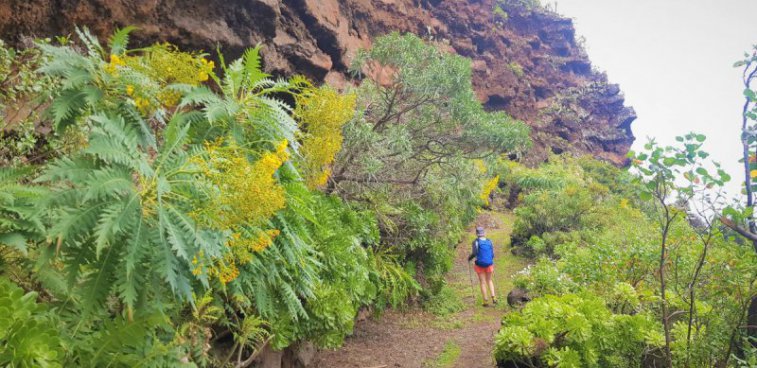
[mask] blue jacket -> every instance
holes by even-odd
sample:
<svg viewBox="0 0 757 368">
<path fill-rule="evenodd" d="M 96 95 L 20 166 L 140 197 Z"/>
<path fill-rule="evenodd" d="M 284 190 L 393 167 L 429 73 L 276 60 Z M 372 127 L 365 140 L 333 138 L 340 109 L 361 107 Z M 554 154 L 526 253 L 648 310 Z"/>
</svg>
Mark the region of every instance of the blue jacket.
<svg viewBox="0 0 757 368">
<path fill-rule="evenodd" d="M 493 245 L 490 239 L 483 237 L 479 237 L 472 242 L 472 251 L 469 260 L 476 258 L 475 264 L 480 267 L 487 267 L 493 265 L 493 261 L 494 255 Z"/>
</svg>

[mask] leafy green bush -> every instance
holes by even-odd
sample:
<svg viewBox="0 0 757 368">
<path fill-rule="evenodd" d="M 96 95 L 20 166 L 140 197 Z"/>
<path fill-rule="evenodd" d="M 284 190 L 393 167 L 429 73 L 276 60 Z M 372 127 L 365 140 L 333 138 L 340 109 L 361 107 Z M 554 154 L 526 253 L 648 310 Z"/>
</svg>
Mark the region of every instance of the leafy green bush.
<svg viewBox="0 0 757 368">
<path fill-rule="evenodd" d="M 85 30 L 77 30 L 78 42 L 61 46 L 39 43 L 41 76 L 58 82 L 49 111 L 55 134 L 72 131 L 87 138 L 85 143 L 36 168 L 0 169 L 0 260 L 3 272 L 23 286 L 42 291 L 59 327 L 61 347 L 56 353 L 37 357 L 72 366 L 222 366 L 233 356 L 239 360 L 251 359 L 265 343 L 279 350 L 299 341 L 310 340 L 321 346 L 337 347 L 351 331 L 359 308 L 398 306 L 417 293 L 420 287 L 394 254 L 383 249 L 376 213 L 318 190 L 331 174 L 334 157 L 341 147 L 341 128 L 354 114 L 355 96 L 315 87 L 301 77 L 275 81 L 262 71 L 258 49 L 252 49 L 228 65 L 221 59 L 222 76 L 215 75 L 216 65 L 203 54 L 183 52 L 165 43 L 130 51 L 126 46 L 130 28 L 116 32 L 106 48 Z M 421 212 L 416 221 L 433 225 L 443 223 Z M 288 96 L 298 104 L 292 107 L 280 97 Z M 20 337 L 13 324 L 9 338 Z M 39 95 L 53 94 L 45 88 Z"/>
<path fill-rule="evenodd" d="M 37 48 L 15 49 L 8 46 L 0 39 L 0 166 L 19 166 L 29 164 L 37 164 L 71 151 L 82 145 L 83 136 L 75 130 L 67 130 L 59 133 L 51 131 L 48 116 L 44 113 L 50 101 L 60 92 L 60 79 L 51 75 L 39 75 L 38 70 L 46 60 L 46 56 Z"/>
<path fill-rule="evenodd" d="M 54 360 L 65 366 L 223 366 L 234 357 L 243 364 L 266 344 L 278 350 L 305 339 L 326 347 L 338 347 L 352 330 L 355 316 L 362 307 L 376 311 L 399 306 L 421 292 L 435 300 L 428 304 L 449 311 L 460 309 L 459 300 L 444 282 L 444 273 L 452 267 L 453 247 L 497 182 L 496 173 L 486 167 L 502 154 L 520 150 L 528 144 L 528 127 L 502 113 L 486 113 L 472 92 L 470 60 L 444 53 L 414 36 L 388 35 L 358 57 L 363 66 L 377 64 L 397 69 L 397 83 L 391 88 L 366 79 L 353 93 L 341 94 L 326 87 L 317 88 L 301 77 L 275 80 L 262 71 L 257 47 L 227 64 L 220 54 L 218 66 L 204 54 L 182 51 L 167 43 L 128 50 L 129 27 L 115 32 L 106 46 L 85 30 L 76 30 L 78 39 L 57 44 L 41 41 L 36 48 L 18 53 L 3 46 L 0 55 L 0 84 L 5 83 L 11 69 L 29 83 L 6 91 L 2 103 L 23 104 L 35 98 L 44 99 L 55 144 L 48 143 L 48 153 L 31 167 L 13 161 L 17 168 L 0 170 L 0 261 L 3 273 L 26 289 L 39 290 L 59 327 L 60 349 Z M 7 156 L 27 155 L 37 143 L 25 143 L 20 127 L 15 138 L 23 147 Z M 395 104 L 381 98 L 388 90 L 396 94 Z"/>
<path fill-rule="evenodd" d="M 447 285 L 444 285 L 439 292 L 430 296 L 428 300 L 424 304 L 424 309 L 438 316 L 446 316 L 463 310 L 465 306 L 455 289 Z"/>
<path fill-rule="evenodd" d="M 745 332 L 739 327 L 754 292 L 751 276 L 757 275 L 757 266 L 751 246 L 734 240 L 719 223 L 718 207 L 724 202 L 717 194 L 697 196 L 721 185 L 727 178 L 717 166 L 710 172 L 701 161 L 708 155 L 700 150 L 704 137 L 695 133 L 681 138 L 678 147 L 659 147 L 651 142 L 643 153 L 633 155 L 640 174 L 635 179 L 617 169 L 585 159 L 554 158 L 543 167 L 532 170 L 510 165 L 506 181 L 510 189 L 521 192 L 521 207 L 516 209 L 516 230 L 527 253 L 541 256 L 536 263 L 515 276 L 515 285 L 528 291 L 540 314 L 543 308 L 575 308 L 577 296 L 593 301 L 609 321 L 641 316 L 653 322 L 646 325 L 642 340 L 636 335 L 607 335 L 598 347 L 591 339 L 566 341 L 550 335 L 536 339 L 529 320 L 536 311 L 527 308 L 504 320 L 505 340 L 498 342 L 499 357 L 532 366 L 604 366 L 659 365 L 671 367 L 684 366 L 721 366 L 733 361 L 731 355 Z M 599 324 L 591 327 L 603 332 Z"/>
<path fill-rule="evenodd" d="M 356 90 L 359 115 L 344 127 L 344 149 L 337 156 L 329 186 L 332 192 L 359 203 L 360 207 L 376 213 L 382 237 L 381 246 L 416 265 L 418 277 L 432 293 L 441 290 L 443 275 L 451 266 L 451 246 L 459 241 L 461 232 L 475 217 L 485 183 L 493 181 L 494 173 L 478 169 L 474 162 L 483 157 L 490 161 L 502 154 L 522 150 L 528 143 L 528 127 L 501 112 L 487 113 L 476 98 L 471 83 L 472 70 L 470 60 L 445 52 L 413 35 L 393 33 L 376 39 L 371 49 L 360 51 L 351 68 L 354 74 L 367 77 Z"/>
<path fill-rule="evenodd" d="M 589 230 L 608 225 L 606 220 L 609 207 L 602 204 L 614 199 L 611 188 L 602 184 L 602 180 L 614 187 L 611 182 L 601 179 L 607 174 L 597 169 L 589 171 L 584 169 L 584 164 L 592 162 L 585 159 L 573 159 L 565 157 L 553 157 L 550 162 L 535 169 L 528 169 L 521 167 L 511 168 L 506 182 L 511 191 L 520 192 L 520 202 L 515 210 L 516 218 L 512 238 L 514 246 L 525 246 L 531 255 L 552 254 L 554 246 L 562 242 L 569 241 L 572 235 L 564 235 L 576 230 Z M 544 245 L 535 240 L 537 248 L 527 245 L 534 235 L 540 238 Z M 611 171 L 609 165 L 604 164 L 603 170 Z M 612 172 L 622 176 L 617 168 Z"/>
<path fill-rule="evenodd" d="M 527 290 L 535 295 L 557 294 L 558 295 L 576 290 L 576 286 L 567 274 L 563 273 L 555 262 L 545 257 L 541 257 L 535 264 L 531 265 L 520 271 L 514 277 L 514 286 Z"/>
<path fill-rule="evenodd" d="M 62 367 L 63 349 L 62 343 L 58 335 L 55 321 L 46 310 L 45 306 L 36 302 L 37 294 L 33 292 L 26 293 L 20 288 L 6 279 L 0 276 L 0 365 L 12 367 Z"/>
<path fill-rule="evenodd" d="M 604 303 L 602 299 L 589 293 L 546 296 L 531 301 L 519 312 L 508 314 L 503 321 L 503 327 L 495 338 L 495 357 L 502 362 L 511 362 L 524 366 L 581 367 L 620 367 L 639 366 L 643 352 L 649 347 L 659 343 L 658 334 L 658 327 L 650 314 L 642 314 L 630 315 L 613 313 Z"/>
</svg>

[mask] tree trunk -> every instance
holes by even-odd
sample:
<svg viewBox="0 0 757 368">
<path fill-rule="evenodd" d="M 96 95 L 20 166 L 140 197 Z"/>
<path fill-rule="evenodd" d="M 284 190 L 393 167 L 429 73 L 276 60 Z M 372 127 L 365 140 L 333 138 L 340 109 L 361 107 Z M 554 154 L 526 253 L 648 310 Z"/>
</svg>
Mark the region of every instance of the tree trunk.
<svg viewBox="0 0 757 368">
<path fill-rule="evenodd" d="M 748 336 L 752 338 L 751 341 L 753 347 L 757 348 L 757 296 L 752 297 L 748 310 L 747 319 L 747 332 Z"/>
</svg>

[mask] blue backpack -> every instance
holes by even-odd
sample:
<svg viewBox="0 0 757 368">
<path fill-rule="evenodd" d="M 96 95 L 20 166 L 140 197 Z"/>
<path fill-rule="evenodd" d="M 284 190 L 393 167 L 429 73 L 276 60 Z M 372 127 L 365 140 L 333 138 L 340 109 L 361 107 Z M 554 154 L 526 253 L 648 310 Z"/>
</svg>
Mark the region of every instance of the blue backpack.
<svg viewBox="0 0 757 368">
<path fill-rule="evenodd" d="M 490 239 L 486 238 L 487 239 L 476 239 L 477 251 L 475 264 L 480 267 L 487 267 L 492 265 L 494 256 L 493 245 Z"/>
</svg>

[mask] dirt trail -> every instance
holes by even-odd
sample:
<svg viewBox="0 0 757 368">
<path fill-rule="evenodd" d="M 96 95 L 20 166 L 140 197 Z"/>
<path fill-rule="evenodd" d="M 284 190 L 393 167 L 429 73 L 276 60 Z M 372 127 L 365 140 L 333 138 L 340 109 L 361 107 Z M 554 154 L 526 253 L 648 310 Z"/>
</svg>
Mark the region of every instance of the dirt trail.
<svg viewBox="0 0 757 368">
<path fill-rule="evenodd" d="M 499 328 L 502 315 L 508 310 L 505 300 L 506 295 L 512 287 L 511 275 L 527 265 L 524 260 L 511 255 L 509 248 L 513 217 L 511 213 L 483 212 L 476 221 L 485 227 L 496 248 L 495 284 L 501 303 L 496 307 L 481 307 L 480 291 L 475 288 L 475 301 L 472 294 L 467 259 L 473 237 L 471 228 L 468 236 L 457 246 L 455 264 L 447 277 L 448 283 L 462 300 L 465 306 L 463 311 L 440 317 L 416 308 L 403 312 L 391 310 L 377 319 L 372 318 L 356 323 L 354 334 L 346 340 L 343 347 L 334 351 L 320 351 L 315 358 L 311 366 L 321 368 L 378 368 L 407 367 L 411 368 L 484 367 L 494 367 L 495 363 L 492 356 L 493 338 Z"/>
</svg>

